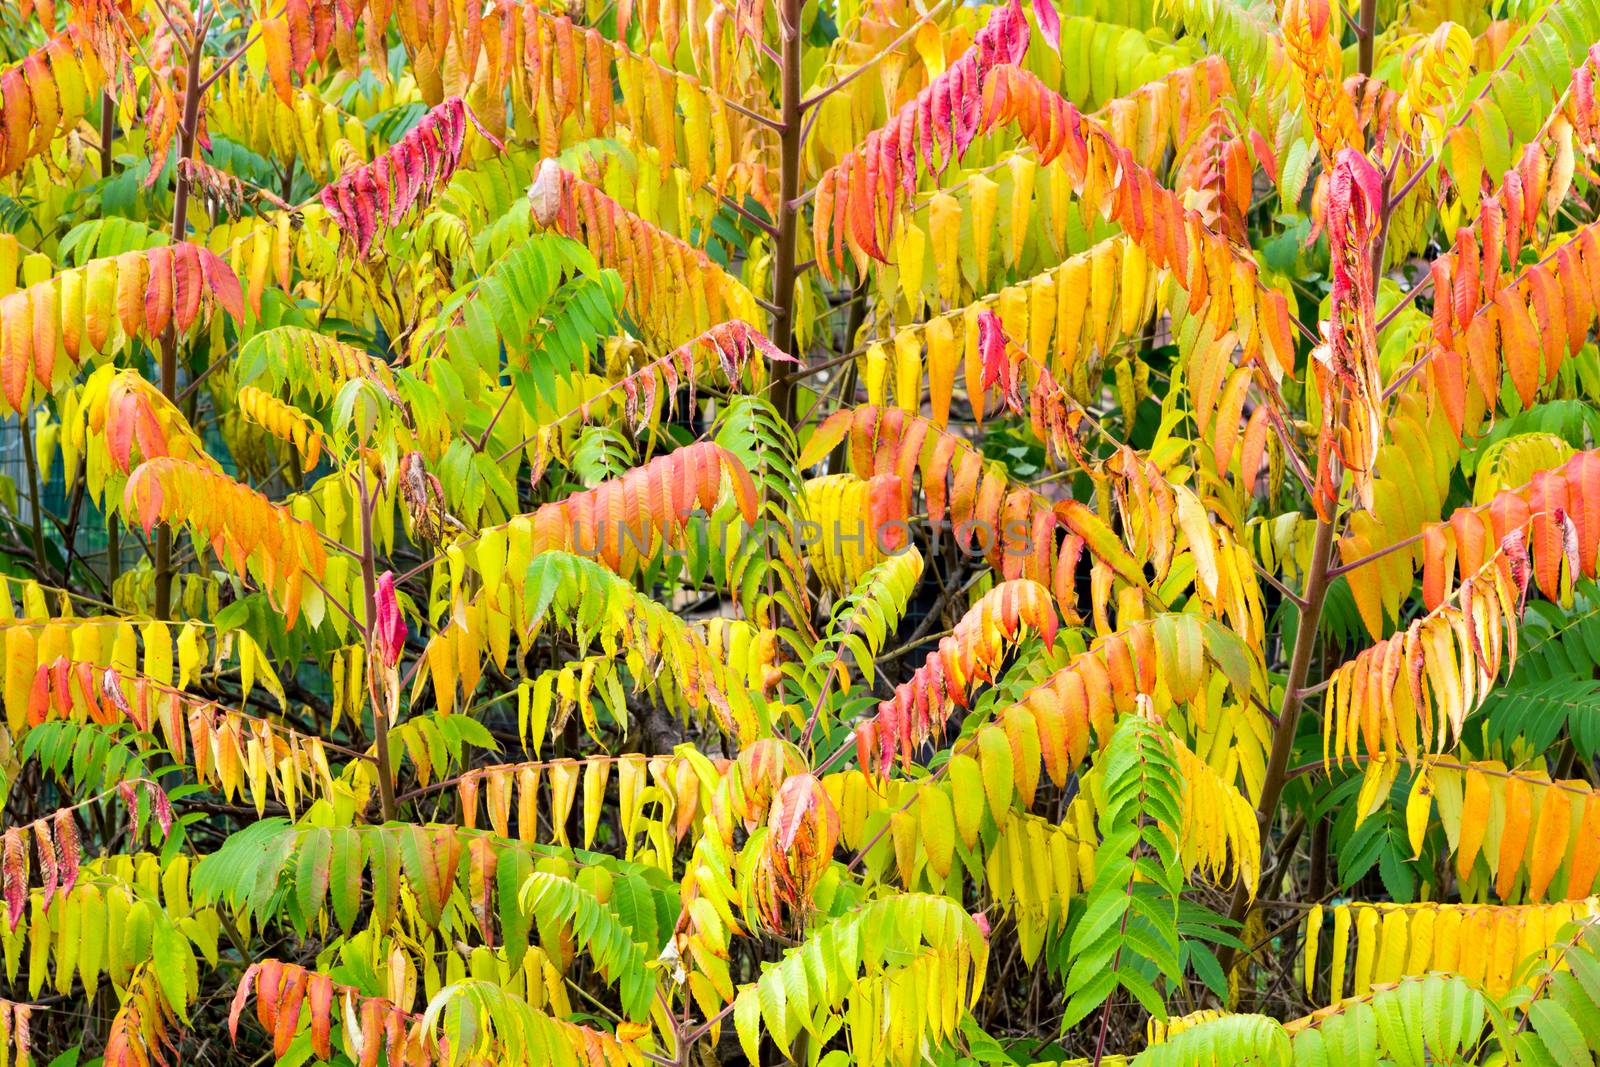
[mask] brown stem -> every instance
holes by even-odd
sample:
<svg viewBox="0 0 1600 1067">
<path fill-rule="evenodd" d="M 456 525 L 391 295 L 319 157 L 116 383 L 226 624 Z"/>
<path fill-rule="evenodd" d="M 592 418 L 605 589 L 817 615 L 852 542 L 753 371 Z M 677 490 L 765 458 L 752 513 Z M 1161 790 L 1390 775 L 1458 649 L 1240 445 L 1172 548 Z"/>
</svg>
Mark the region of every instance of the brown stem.
<svg viewBox="0 0 1600 1067">
<path fill-rule="evenodd" d="M 189 41 L 187 70 L 179 151 L 179 161 L 193 157 L 197 137 L 199 108 L 202 86 L 200 74 L 204 37 L 209 22 L 208 18 L 199 20 Z M 172 562 L 173 537 L 171 527 L 163 523 L 158 532 L 155 553 L 155 616 L 167 620 L 171 615 L 171 595 L 174 573 Z M 170 402 L 177 398 L 177 337 L 175 327 L 169 323 L 161 338 L 160 383 L 162 393 Z M 176 171 L 172 231 L 172 239 L 175 244 L 186 239 L 191 182 L 181 165 Z"/>
<path fill-rule="evenodd" d="M 201 373 L 192 377 L 186 384 L 177 399 L 178 403 L 191 406 L 196 402 L 192 399 L 199 388 L 215 372 L 219 370 L 227 364 L 237 352 L 239 347 L 236 342 L 224 355 L 223 359 L 214 361 Z"/>
<path fill-rule="evenodd" d="M 1309 571 L 1302 597 L 1305 603 L 1300 613 L 1271 751 L 1257 811 L 1263 845 L 1267 843 L 1282 794 L 1305 695 L 1303 689 L 1309 669 L 1329 582 L 1330 559 L 1334 536 L 1334 520 L 1318 518 Z M 1241 923 L 1249 909 L 1250 887 L 1241 879 L 1235 888 L 1230 907 L 1230 918 Z M 1233 952 L 1225 947 L 1219 959 L 1225 974 L 1232 968 Z"/>
<path fill-rule="evenodd" d="M 752 110 L 730 99 L 723 99 L 723 104 L 736 113 L 776 132 L 781 129 L 780 124 L 768 116 Z"/>
<path fill-rule="evenodd" d="M 99 130 L 99 141 L 100 171 L 102 179 L 110 178 L 114 169 L 113 146 L 115 131 L 115 105 L 110 93 L 103 91 L 101 98 L 101 114 Z M 107 587 L 113 589 L 120 575 L 120 528 L 116 521 L 107 522 Z"/>
<path fill-rule="evenodd" d="M 1330 820 L 1326 815 L 1318 819 L 1312 830 L 1311 843 L 1311 862 L 1308 886 L 1308 896 L 1312 899 L 1320 899 L 1327 893 L 1329 857 L 1329 840 Z"/>
<path fill-rule="evenodd" d="M 852 350 L 866 317 L 867 311 L 868 282 L 864 277 L 850 297 L 842 343 L 846 356 L 854 355 Z M 853 360 L 846 365 L 841 385 L 840 406 L 853 406 L 854 393 L 857 386 L 857 367 Z M 829 457 L 829 471 L 839 471 L 845 469 L 845 463 L 848 456 L 848 440 L 841 440 Z"/>
<path fill-rule="evenodd" d="M 1376 0 L 1361 0 L 1359 19 L 1360 30 L 1358 40 L 1358 65 L 1362 75 L 1371 76 L 1373 70 L 1376 15 Z"/>
<path fill-rule="evenodd" d="M 837 674 L 837 667 L 829 671 L 819 689 L 819 693 L 808 717 L 799 744 L 802 749 L 808 748 L 810 744 L 821 712 L 834 679 Z"/>
<path fill-rule="evenodd" d="M 65 525 L 57 524 L 62 540 L 64 559 L 62 573 L 65 584 L 71 584 L 73 563 L 81 559 L 76 550 L 76 539 L 86 491 L 86 481 L 82 476 L 74 480 L 72 496 Z M 91 578 L 98 583 L 102 580 L 99 575 L 94 573 L 92 567 L 85 566 Z"/>
<path fill-rule="evenodd" d="M 381 660 L 372 640 L 373 623 L 376 618 L 376 584 L 374 543 L 372 533 L 373 498 L 368 489 L 365 457 L 357 453 L 356 462 L 358 467 L 361 511 L 361 562 L 367 635 L 368 662 L 373 665 Z M 378 697 L 373 671 L 368 670 L 369 690 L 373 706 L 374 738 L 376 749 L 381 813 L 384 822 L 396 819 L 396 808 L 389 742 L 389 722 L 388 709 Z"/>
<path fill-rule="evenodd" d="M 797 357 L 794 332 L 796 264 L 800 206 L 794 202 L 798 198 L 802 141 L 802 50 L 800 36 L 801 0 L 780 0 L 779 9 L 782 44 L 780 77 L 782 96 L 780 127 L 780 187 L 774 269 L 773 300 L 773 342 L 781 350 Z M 793 422 L 796 388 L 786 374 L 773 379 L 771 399 L 781 419 Z"/>
<path fill-rule="evenodd" d="M 43 534 L 43 511 L 37 462 L 29 421 L 30 411 L 19 411 L 18 419 L 31 514 L 31 536 L 33 553 L 39 574 L 44 577 L 46 568 Z"/>
<path fill-rule="evenodd" d="M 114 169 L 113 150 L 115 105 L 110 93 L 103 91 L 101 98 L 101 114 L 99 130 L 99 141 L 100 171 L 102 179 L 110 177 Z"/>
<path fill-rule="evenodd" d="M 1291 663 L 1283 704 L 1285 711 L 1280 715 L 1271 760 L 1258 814 L 1261 819 L 1262 839 L 1266 839 L 1284 783 L 1289 775 L 1287 761 L 1293 742 L 1300 710 L 1306 698 L 1325 688 L 1326 684 L 1307 688 L 1305 683 L 1326 589 L 1329 583 L 1340 575 L 1415 543 L 1420 534 L 1386 547 L 1343 566 L 1332 565 L 1333 519 L 1337 510 L 1337 502 L 1328 508 L 1330 516 L 1328 520 L 1319 519 L 1312 561 Z M 1386 205 L 1370 253 L 1370 270 L 1374 288 L 1383 272 L 1390 212 Z M 1375 14 L 1374 0 L 1362 0 L 1363 25 L 1368 29 L 1362 43 L 1370 50 Z M 1248 906 L 1235 891 L 1232 910 Z M 1384 204 L 1388 204 L 1389 179 L 1386 175 L 1383 185 Z M 1370 73 L 1369 55 L 1362 69 Z"/>
</svg>

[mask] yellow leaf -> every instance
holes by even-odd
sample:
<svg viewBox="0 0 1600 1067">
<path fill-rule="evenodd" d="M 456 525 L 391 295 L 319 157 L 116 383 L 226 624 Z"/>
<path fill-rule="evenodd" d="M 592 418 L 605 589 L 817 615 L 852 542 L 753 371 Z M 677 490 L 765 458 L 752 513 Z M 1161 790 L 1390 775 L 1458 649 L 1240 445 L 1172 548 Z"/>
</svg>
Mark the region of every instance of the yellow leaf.
<svg viewBox="0 0 1600 1067">
<path fill-rule="evenodd" d="M 1056 279 L 1053 275 L 1041 274 L 1026 286 L 1029 291 L 1027 315 L 1027 357 L 1039 366 L 1050 366 L 1050 339 L 1056 328 Z"/>
<path fill-rule="evenodd" d="M 521 767 L 517 773 L 517 790 L 518 832 L 519 840 L 528 843 L 536 841 L 538 833 L 538 804 L 539 786 L 541 774 L 538 765 Z"/>
<path fill-rule="evenodd" d="M 1334 908 L 1334 936 L 1331 960 L 1330 1001 L 1338 1001 L 1344 997 L 1344 982 L 1351 924 L 1350 910 L 1347 905 Z"/>
<path fill-rule="evenodd" d="M 931 198 L 929 206 L 929 225 L 939 297 L 948 304 L 954 304 L 960 294 L 960 268 L 962 261 L 960 249 L 961 209 L 959 201 L 949 193 L 939 192 Z"/>
<path fill-rule="evenodd" d="M 1432 961 L 1437 915 L 1436 909 L 1430 906 L 1421 906 L 1412 910 L 1409 926 L 1409 950 L 1402 973 L 1408 976 L 1424 974 L 1433 967 Z"/>
<path fill-rule="evenodd" d="M 896 405 L 902 410 L 914 414 L 921 410 L 921 384 L 923 376 L 922 343 L 918 332 L 913 330 L 900 330 L 893 337 L 895 352 L 895 393 Z"/>
<path fill-rule="evenodd" d="M 633 854 L 636 823 L 644 805 L 643 791 L 646 784 L 647 762 L 643 755 L 628 755 L 618 759 L 619 798 L 619 823 L 624 841 L 627 858 L 631 859 Z"/>
<path fill-rule="evenodd" d="M 1314 988 L 1317 969 L 1317 960 L 1319 943 L 1323 921 L 1323 906 L 1319 903 L 1313 905 L 1305 920 L 1304 971 L 1304 984 L 1308 999 L 1314 998 Z"/>
<path fill-rule="evenodd" d="M 177 688 L 186 689 L 198 676 L 198 669 L 205 656 L 205 648 L 200 626 L 192 622 L 185 624 L 180 632 L 177 644 L 179 670 L 178 675 Z"/>
<path fill-rule="evenodd" d="M 1128 241 L 1123 247 L 1119 296 L 1121 333 L 1126 337 L 1136 336 L 1140 331 L 1143 320 L 1149 282 L 1150 267 L 1148 259 L 1141 246 Z"/>
<path fill-rule="evenodd" d="M 7 724 L 13 736 L 20 736 L 26 724 L 37 662 L 37 640 L 31 627 L 13 626 L 3 631 L 6 659 L 4 696 Z"/>
<path fill-rule="evenodd" d="M 932 425 L 941 428 L 947 426 L 954 381 L 960 353 L 956 345 L 953 328 L 949 318 L 940 316 L 928 322 L 923 331 L 928 344 L 927 372 Z"/>
<path fill-rule="evenodd" d="M 913 222 L 908 221 L 899 235 L 896 262 L 902 292 L 913 317 L 920 316 L 923 306 L 923 287 L 927 238 L 922 229 Z"/>
<path fill-rule="evenodd" d="M 988 288 L 991 241 L 995 232 L 999 187 L 997 183 L 980 174 L 973 176 L 969 183 L 969 197 L 972 207 L 972 234 L 973 250 L 971 261 L 976 269 L 975 285 L 981 292 Z"/>
<path fill-rule="evenodd" d="M 151 622 L 144 625 L 141 630 L 144 653 L 144 673 L 153 680 L 164 686 L 172 686 L 174 680 L 172 672 L 172 643 L 166 622 Z"/>
<path fill-rule="evenodd" d="M 1021 259 L 1026 240 L 1032 228 L 1030 223 L 1037 164 L 1032 158 L 1014 153 L 1007 161 L 1012 185 L 1010 205 L 1010 218 L 1008 222 L 1010 240 L 1006 252 L 1006 265 L 1015 268 Z"/>
<path fill-rule="evenodd" d="M 1373 982 L 1390 983 L 1397 981 L 1403 974 L 1408 951 L 1410 945 L 1407 933 L 1409 910 L 1399 907 L 1384 908 L 1379 935 L 1379 945 L 1373 977 Z"/>
<path fill-rule="evenodd" d="M 1377 935 L 1379 924 L 1378 913 L 1375 907 L 1365 906 L 1357 909 L 1356 923 L 1357 943 L 1352 993 L 1356 996 L 1363 996 L 1370 990 L 1379 939 Z"/>
<path fill-rule="evenodd" d="M 864 375 L 869 404 L 881 407 L 887 406 L 887 380 L 889 361 L 886 349 L 880 342 L 874 342 L 869 348 L 865 357 Z"/>
<path fill-rule="evenodd" d="M 570 847 L 567 825 L 576 796 L 582 765 L 572 760 L 565 759 L 552 762 L 548 767 L 551 787 L 551 819 L 558 843 L 564 847 Z"/>
<path fill-rule="evenodd" d="M 997 819 L 1010 809 L 1014 788 L 1014 771 L 1011 747 L 1006 735 L 999 729 L 991 726 L 980 730 L 977 735 L 977 743 L 984 790 L 990 809 Z"/>
<path fill-rule="evenodd" d="M 1108 241 L 1096 245 L 1090 257 L 1089 310 L 1091 338 L 1094 347 L 1104 358 L 1112 324 L 1113 301 L 1116 297 L 1122 241 Z"/>
<path fill-rule="evenodd" d="M 1387 795 L 1398 773 L 1398 762 L 1387 758 L 1376 757 L 1369 760 L 1357 798 L 1356 819 L 1357 826 L 1374 813 Z"/>
<path fill-rule="evenodd" d="M 922 23 L 913 40 L 913 45 L 924 66 L 927 78 L 931 80 L 943 73 L 946 67 L 944 47 L 945 36 L 935 21 L 929 20 Z"/>
<path fill-rule="evenodd" d="M 584 848 L 591 848 L 604 809 L 606 784 L 609 778 L 611 764 L 609 760 L 600 759 L 588 762 L 583 781 L 584 801 L 583 820 Z"/>
<path fill-rule="evenodd" d="M 950 799 L 943 789 L 932 787 L 925 787 L 920 790 L 918 820 L 924 850 L 927 856 L 929 867 L 942 879 L 947 878 L 951 870 L 955 840 L 955 823 Z"/>
<path fill-rule="evenodd" d="M 1200 583 L 1208 597 L 1216 597 L 1218 589 L 1218 569 L 1212 529 L 1204 506 L 1193 492 L 1182 486 L 1174 486 L 1177 520 L 1189 543 L 1191 552 L 1194 558 Z"/>
<path fill-rule="evenodd" d="M 976 845 L 984 811 L 984 776 L 976 760 L 965 754 L 959 753 L 951 757 L 947 774 L 950 780 L 956 826 L 962 840 L 969 849 Z"/>
<path fill-rule="evenodd" d="M 1413 859 L 1419 857 L 1432 810 L 1433 792 L 1429 771 L 1425 766 L 1415 777 L 1408 798 L 1406 809 L 1406 822 Z"/>
</svg>

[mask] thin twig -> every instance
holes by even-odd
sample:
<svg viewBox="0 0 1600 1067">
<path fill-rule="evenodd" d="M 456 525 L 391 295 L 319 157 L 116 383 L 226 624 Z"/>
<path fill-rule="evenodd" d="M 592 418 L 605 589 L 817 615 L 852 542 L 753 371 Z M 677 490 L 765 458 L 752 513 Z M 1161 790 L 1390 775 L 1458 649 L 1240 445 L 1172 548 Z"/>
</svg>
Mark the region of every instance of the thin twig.
<svg viewBox="0 0 1600 1067">
<path fill-rule="evenodd" d="M 809 110 L 862 75 L 889 55 L 894 53 L 924 25 L 941 12 L 948 0 L 939 0 L 933 6 L 883 49 L 828 86 L 803 99 L 800 105 L 802 112 Z"/>
</svg>

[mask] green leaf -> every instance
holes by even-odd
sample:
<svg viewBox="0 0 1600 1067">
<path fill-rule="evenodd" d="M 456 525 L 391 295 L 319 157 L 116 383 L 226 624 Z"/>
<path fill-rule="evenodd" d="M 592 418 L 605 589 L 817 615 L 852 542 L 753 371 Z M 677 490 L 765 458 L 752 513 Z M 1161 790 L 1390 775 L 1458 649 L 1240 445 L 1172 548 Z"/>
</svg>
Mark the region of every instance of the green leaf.
<svg viewBox="0 0 1600 1067">
<path fill-rule="evenodd" d="M 299 917 L 302 929 L 307 928 L 321 909 L 329 888 L 332 842 L 329 830 L 318 826 L 304 831 L 299 839 L 295 886 Z"/>
<path fill-rule="evenodd" d="M 154 923 L 152 932 L 151 955 L 158 984 L 168 1004 L 182 1021 L 188 1020 L 187 1005 L 190 980 L 197 967 L 189 942 L 164 915 Z"/>
<path fill-rule="evenodd" d="M 363 867 L 362 844 L 356 829 L 340 826 L 331 831 L 331 861 L 329 880 L 335 917 L 347 936 L 353 934 L 361 899 L 361 875 Z"/>
</svg>

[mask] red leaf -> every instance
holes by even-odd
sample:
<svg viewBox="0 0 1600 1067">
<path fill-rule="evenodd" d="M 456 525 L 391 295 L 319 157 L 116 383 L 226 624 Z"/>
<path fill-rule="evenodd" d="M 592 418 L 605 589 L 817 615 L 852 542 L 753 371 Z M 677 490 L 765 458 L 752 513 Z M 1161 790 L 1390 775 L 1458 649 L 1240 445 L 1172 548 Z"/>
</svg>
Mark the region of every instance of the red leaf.
<svg viewBox="0 0 1600 1067">
<path fill-rule="evenodd" d="M 64 809 L 57 812 L 53 820 L 56 856 L 58 861 L 61 891 L 64 895 L 71 892 L 78 875 L 80 860 L 79 835 L 71 809 Z"/>
<path fill-rule="evenodd" d="M 393 571 L 386 571 L 377 581 L 374 636 L 385 667 L 391 669 L 397 664 L 404 647 L 408 631 L 396 597 Z"/>
<path fill-rule="evenodd" d="M 334 989 L 331 977 L 318 973 L 310 976 L 307 989 L 307 997 L 310 1003 L 312 1018 L 311 1030 L 313 1051 L 318 1058 L 325 1061 L 331 1058 L 331 1009 Z"/>
<path fill-rule="evenodd" d="M 203 283 L 198 246 L 185 242 L 174 249 L 172 261 L 174 326 L 182 334 L 191 327 L 198 316 L 202 305 Z"/>
<path fill-rule="evenodd" d="M 13 409 L 21 410 L 32 363 L 32 316 L 29 293 L 25 290 L 0 299 L 0 374 L 6 399 Z"/>
<path fill-rule="evenodd" d="M 243 320 L 245 316 L 244 294 L 239 280 L 227 263 L 207 249 L 199 248 L 197 257 L 205 284 L 225 311 L 236 320 Z"/>
<path fill-rule="evenodd" d="M 781 903 L 802 912 L 810 906 L 812 891 L 821 875 L 829 866 L 839 835 L 839 815 L 821 781 L 811 773 L 800 773 L 788 777 L 777 790 L 769 810 L 768 823 L 770 834 L 763 858 L 766 865 L 763 875 L 770 880 L 771 899 L 763 899 L 763 911 L 774 926 L 781 925 L 781 917 L 775 904 Z"/>
<path fill-rule="evenodd" d="M 285 966 L 282 962 L 274 960 L 261 961 L 256 983 L 257 1005 L 257 1019 L 265 1029 L 271 1032 L 275 1031 L 284 979 Z"/>
<path fill-rule="evenodd" d="M 170 246 L 159 246 L 149 250 L 146 254 L 148 261 L 148 286 L 145 294 L 144 311 L 147 336 L 156 337 L 165 330 L 172 317 L 174 297 L 173 286 L 173 252 Z"/>
<path fill-rule="evenodd" d="M 1009 341 L 999 316 L 991 310 L 985 309 L 978 315 L 978 343 L 983 365 L 982 388 L 986 391 L 991 385 L 1000 384 L 1007 404 L 1015 413 L 1022 413 L 1022 404 L 1017 385 L 1014 364 L 1009 354 Z"/>
<path fill-rule="evenodd" d="M 299 966 L 285 966 L 285 979 L 274 1026 L 274 1055 L 280 1059 L 286 1055 L 297 1030 L 306 990 L 307 972 Z"/>
<path fill-rule="evenodd" d="M 247 969 L 241 979 L 231 1004 L 229 1015 L 229 1037 L 236 1043 L 238 1021 L 249 998 L 252 986 L 262 965 L 258 963 L 252 963 Z"/>
</svg>

